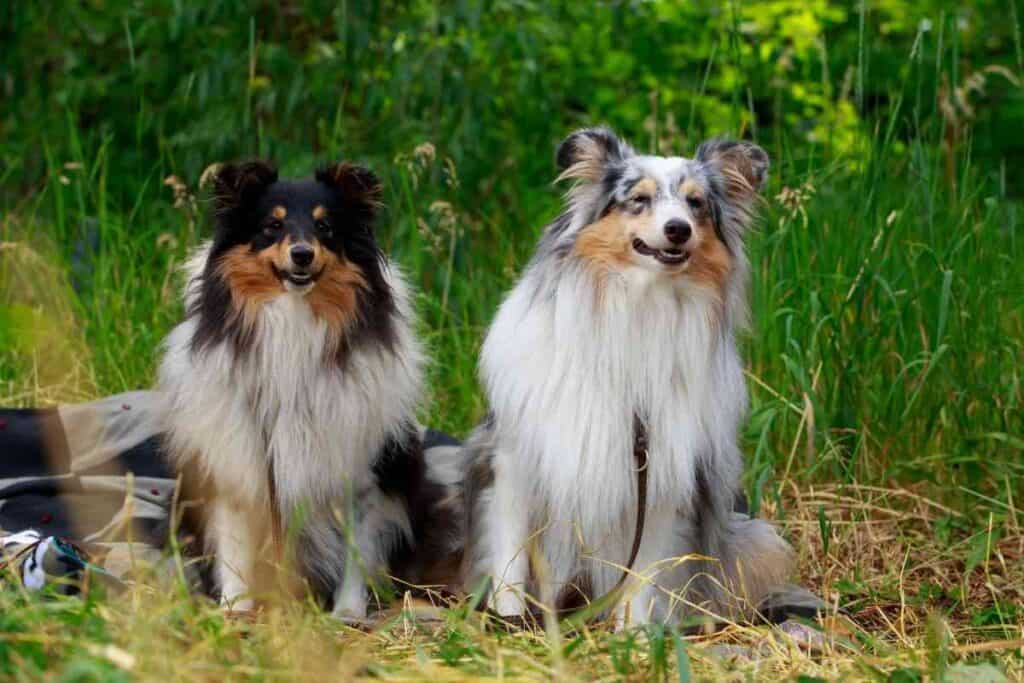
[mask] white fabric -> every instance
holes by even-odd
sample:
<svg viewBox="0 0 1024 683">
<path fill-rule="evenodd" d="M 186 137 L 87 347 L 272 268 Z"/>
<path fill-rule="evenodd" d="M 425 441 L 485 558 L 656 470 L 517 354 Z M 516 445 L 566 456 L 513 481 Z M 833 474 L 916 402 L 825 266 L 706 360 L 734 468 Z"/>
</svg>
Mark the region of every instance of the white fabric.
<svg viewBox="0 0 1024 683">
<path fill-rule="evenodd" d="M 18 533 L 4 536 L 0 536 L 0 550 L 14 545 L 29 545 L 36 542 L 40 539 L 40 535 L 37 531 L 29 529 Z"/>
<path fill-rule="evenodd" d="M 43 563 L 46 553 L 53 540 L 53 537 L 48 537 L 37 545 L 34 549 L 31 561 L 25 561 L 22 565 L 23 570 L 22 575 L 22 580 L 26 589 L 31 590 L 40 590 L 46 583 L 46 575 Z"/>
</svg>

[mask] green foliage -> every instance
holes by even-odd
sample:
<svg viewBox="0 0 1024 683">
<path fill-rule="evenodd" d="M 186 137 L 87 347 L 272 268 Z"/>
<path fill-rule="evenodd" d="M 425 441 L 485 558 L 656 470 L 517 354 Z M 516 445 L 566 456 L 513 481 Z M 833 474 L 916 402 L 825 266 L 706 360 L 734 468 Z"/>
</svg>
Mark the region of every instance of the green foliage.
<svg viewBox="0 0 1024 683">
<path fill-rule="evenodd" d="M 979 2 L 951 13 L 942 2 L 877 2 L 865 10 L 823 0 L 732 3 L 549 3 L 501 0 L 493 2 L 401 3 L 14 3 L 5 10 L 3 134 L 0 200 L 10 213 L 0 236 L 29 246 L 70 276 L 74 314 L 83 332 L 92 392 L 109 392 L 149 384 L 160 338 L 179 315 L 173 270 L 206 228 L 198 176 L 212 162 L 247 155 L 271 156 L 290 174 L 307 174 L 315 162 L 342 156 L 371 162 L 389 182 L 382 240 L 422 288 L 423 332 L 435 354 L 429 422 L 463 434 L 484 411 L 472 370 L 482 330 L 557 206 L 551 158 L 555 143 L 572 127 L 608 121 L 644 149 L 688 154 L 705 135 L 753 135 L 773 154 L 775 171 L 762 231 L 751 239 L 754 320 L 747 351 L 756 385 L 749 437 L 755 506 L 767 482 L 798 473 L 860 481 L 925 480 L 1003 496 L 1007 479 L 1020 479 L 1022 320 L 1016 125 L 1024 110 L 1017 82 L 1020 41 L 1004 2 Z M 68 330 L 65 317 L 7 291 L 0 303 L 0 338 L 8 338 L 0 377 L 16 383 L 34 336 L 18 333 L 26 319 L 53 338 Z"/>
<path fill-rule="evenodd" d="M 824 0 L 556 3 L 522 0 L 423 2 L 153 2 L 149 1 L 8 3 L 0 12 L 0 396 L 19 403 L 94 395 L 150 385 L 160 341 L 180 314 L 175 269 L 207 230 L 200 176 L 210 163 L 252 154 L 272 157 L 286 174 L 308 174 L 316 162 L 342 157 L 369 162 L 387 180 L 381 240 L 420 288 L 421 329 L 434 358 L 425 422 L 464 435 L 486 410 L 475 379 L 475 360 L 484 328 L 558 206 L 552 159 L 555 144 L 573 127 L 609 122 L 643 150 L 689 155 L 701 139 L 718 133 L 755 138 L 774 158 L 761 229 L 750 237 L 753 324 L 745 340 L 753 407 L 745 433 L 752 505 L 781 500 L 779 480 L 917 484 L 968 517 L 1001 524 L 1022 494 L 1024 414 L 1020 367 L 1024 352 L 1024 279 L 1020 232 L 1024 107 L 1019 80 L 1024 61 L 1014 0 L 976 0 L 954 8 L 942 0 L 849 3 Z M 977 528 L 948 520 L 934 527 L 952 541 Z M 988 536 L 969 549 L 971 568 L 990 557 Z M 629 648 L 613 658 L 624 674 L 633 666 Z M 32 391 L 76 377 L 67 390 Z M 823 514 L 819 521 L 825 545 L 833 522 Z M 456 638 L 442 656 L 462 657 Z"/>
<path fill-rule="evenodd" d="M 922 680 L 922 674 L 917 669 L 907 668 L 903 668 L 892 671 L 888 678 L 888 683 L 920 683 Z"/>
</svg>

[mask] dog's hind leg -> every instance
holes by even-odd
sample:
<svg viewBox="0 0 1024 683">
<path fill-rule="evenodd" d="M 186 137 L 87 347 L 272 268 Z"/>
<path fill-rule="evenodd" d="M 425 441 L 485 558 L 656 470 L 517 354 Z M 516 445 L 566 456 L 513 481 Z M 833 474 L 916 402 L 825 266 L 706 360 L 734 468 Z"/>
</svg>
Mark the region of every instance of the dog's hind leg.
<svg viewBox="0 0 1024 683">
<path fill-rule="evenodd" d="M 719 590 L 718 606 L 723 612 L 750 616 L 770 592 L 784 585 L 793 567 L 792 550 L 773 525 L 764 520 L 750 518 L 746 515 L 732 512 L 719 529 L 709 548 L 714 557 L 720 561 L 720 573 L 722 584 Z"/>
<path fill-rule="evenodd" d="M 716 621 L 750 618 L 765 597 L 785 584 L 792 567 L 792 551 L 773 525 L 763 520 L 753 519 L 742 513 L 728 513 L 704 518 L 699 525 L 691 519 L 680 517 L 676 529 L 679 563 L 673 573 L 674 609 L 679 617 L 706 617 Z"/>
</svg>

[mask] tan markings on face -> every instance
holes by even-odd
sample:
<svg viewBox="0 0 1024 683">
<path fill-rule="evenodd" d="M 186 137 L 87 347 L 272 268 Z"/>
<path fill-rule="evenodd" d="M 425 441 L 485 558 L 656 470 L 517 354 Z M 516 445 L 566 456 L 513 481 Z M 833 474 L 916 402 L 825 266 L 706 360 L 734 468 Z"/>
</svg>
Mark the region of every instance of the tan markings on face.
<svg viewBox="0 0 1024 683">
<path fill-rule="evenodd" d="M 293 264 L 290 255 L 291 248 L 298 243 L 293 241 L 290 235 L 286 234 L 281 241 L 263 250 L 259 254 L 265 254 L 279 271 L 283 272 L 292 270 Z M 304 243 L 314 250 L 314 258 L 309 268 L 312 273 L 318 273 L 325 266 L 327 250 L 316 240 Z"/>
<path fill-rule="evenodd" d="M 615 209 L 599 220 L 582 229 L 574 245 L 574 253 L 594 265 L 606 269 L 617 269 L 630 266 L 632 257 L 632 236 L 638 234 L 651 219 L 646 214 L 634 215 L 619 209 Z"/>
<path fill-rule="evenodd" d="M 278 205 L 272 208 L 271 214 L 275 219 L 282 220 L 286 218 L 287 214 L 287 209 L 283 206 Z"/>
<path fill-rule="evenodd" d="M 315 248 L 317 256 L 314 262 L 320 275 L 313 289 L 306 297 L 315 317 L 326 322 L 336 339 L 340 338 L 356 319 L 358 314 L 357 306 L 359 289 L 366 287 L 366 280 L 360 268 L 317 244 Z"/>
<path fill-rule="evenodd" d="M 691 252 L 686 269 L 686 273 L 692 280 L 718 290 L 720 294 L 724 296 L 724 287 L 729 274 L 733 266 L 733 258 L 726 246 L 719 238 L 709 217 L 703 217 L 696 223 L 696 236 L 699 240 L 696 246 Z"/>
<path fill-rule="evenodd" d="M 314 206 L 312 213 L 312 218 L 317 221 L 324 220 L 327 216 L 327 212 L 326 208 L 321 205 Z"/>
<path fill-rule="evenodd" d="M 280 241 L 264 249 L 258 253 L 272 262 L 275 267 L 280 271 L 289 270 L 291 262 L 289 253 L 292 243 L 291 236 L 286 234 Z"/>
<path fill-rule="evenodd" d="M 308 267 L 309 271 L 315 275 L 326 271 L 337 258 L 331 251 L 326 248 L 316 239 L 301 242 L 314 250 L 313 260 Z M 290 235 L 286 235 L 280 243 L 280 247 L 274 262 L 279 271 L 291 270 L 293 265 L 289 254 L 291 247 L 299 242 L 293 242 Z"/>
<path fill-rule="evenodd" d="M 654 179 L 645 177 L 636 183 L 629 192 L 629 197 L 632 198 L 644 195 L 652 198 L 656 195 L 658 187 L 656 182 Z"/>
<path fill-rule="evenodd" d="M 227 285 L 231 294 L 233 315 L 241 318 L 243 327 L 248 331 L 255 325 L 258 313 L 262 305 L 284 292 L 282 284 L 275 274 L 272 266 L 282 261 L 281 245 L 275 244 L 259 252 L 254 252 L 246 245 L 240 245 L 231 249 L 220 258 L 217 264 L 217 272 Z"/>
<path fill-rule="evenodd" d="M 701 185 L 694 180 L 688 178 L 681 183 L 679 190 L 680 194 L 686 202 L 698 223 L 710 220 L 711 213 L 705 190 Z M 697 200 L 700 204 L 695 206 L 691 200 Z"/>
<path fill-rule="evenodd" d="M 632 238 L 647 228 L 650 221 L 649 206 L 645 208 L 639 213 L 634 213 L 628 208 L 616 207 L 606 215 L 594 223 L 583 228 L 574 246 L 574 252 L 594 265 L 604 268 L 622 268 L 630 265 L 632 261 Z M 629 193 L 629 199 L 644 196 L 653 198 L 657 191 L 657 183 L 654 179 L 646 177 L 634 184 Z"/>
<path fill-rule="evenodd" d="M 691 178 L 686 178 L 681 184 L 679 190 L 680 195 L 685 198 L 694 197 L 703 199 L 705 194 L 702 186 Z"/>
<path fill-rule="evenodd" d="M 574 245 L 574 253 L 596 266 L 605 269 L 623 268 L 630 265 L 632 257 L 632 248 L 631 243 L 634 236 L 643 230 L 650 221 L 649 211 L 646 207 L 638 215 L 627 209 L 616 207 L 601 219 L 583 228 Z M 635 184 L 628 195 L 630 199 L 641 196 L 653 197 L 657 190 L 657 182 L 650 178 L 644 178 Z"/>
</svg>

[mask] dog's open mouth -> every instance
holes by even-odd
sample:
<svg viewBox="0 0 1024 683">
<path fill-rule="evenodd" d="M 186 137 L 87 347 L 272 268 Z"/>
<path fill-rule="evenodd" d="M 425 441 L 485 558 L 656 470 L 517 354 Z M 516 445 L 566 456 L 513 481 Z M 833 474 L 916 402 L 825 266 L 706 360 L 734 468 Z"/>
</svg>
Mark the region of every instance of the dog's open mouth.
<svg viewBox="0 0 1024 683">
<path fill-rule="evenodd" d="M 635 238 L 632 243 L 633 248 L 639 253 L 646 256 L 651 256 L 661 263 L 668 265 L 680 265 L 687 261 L 689 257 L 689 252 L 682 248 L 678 247 L 673 247 L 666 249 L 654 249 L 647 245 L 644 241 L 639 238 Z"/>
<path fill-rule="evenodd" d="M 282 282 L 286 281 L 298 287 L 304 287 L 313 283 L 317 280 L 321 273 L 319 272 L 315 273 L 304 271 L 283 271 L 274 267 L 275 274 Z"/>
</svg>

